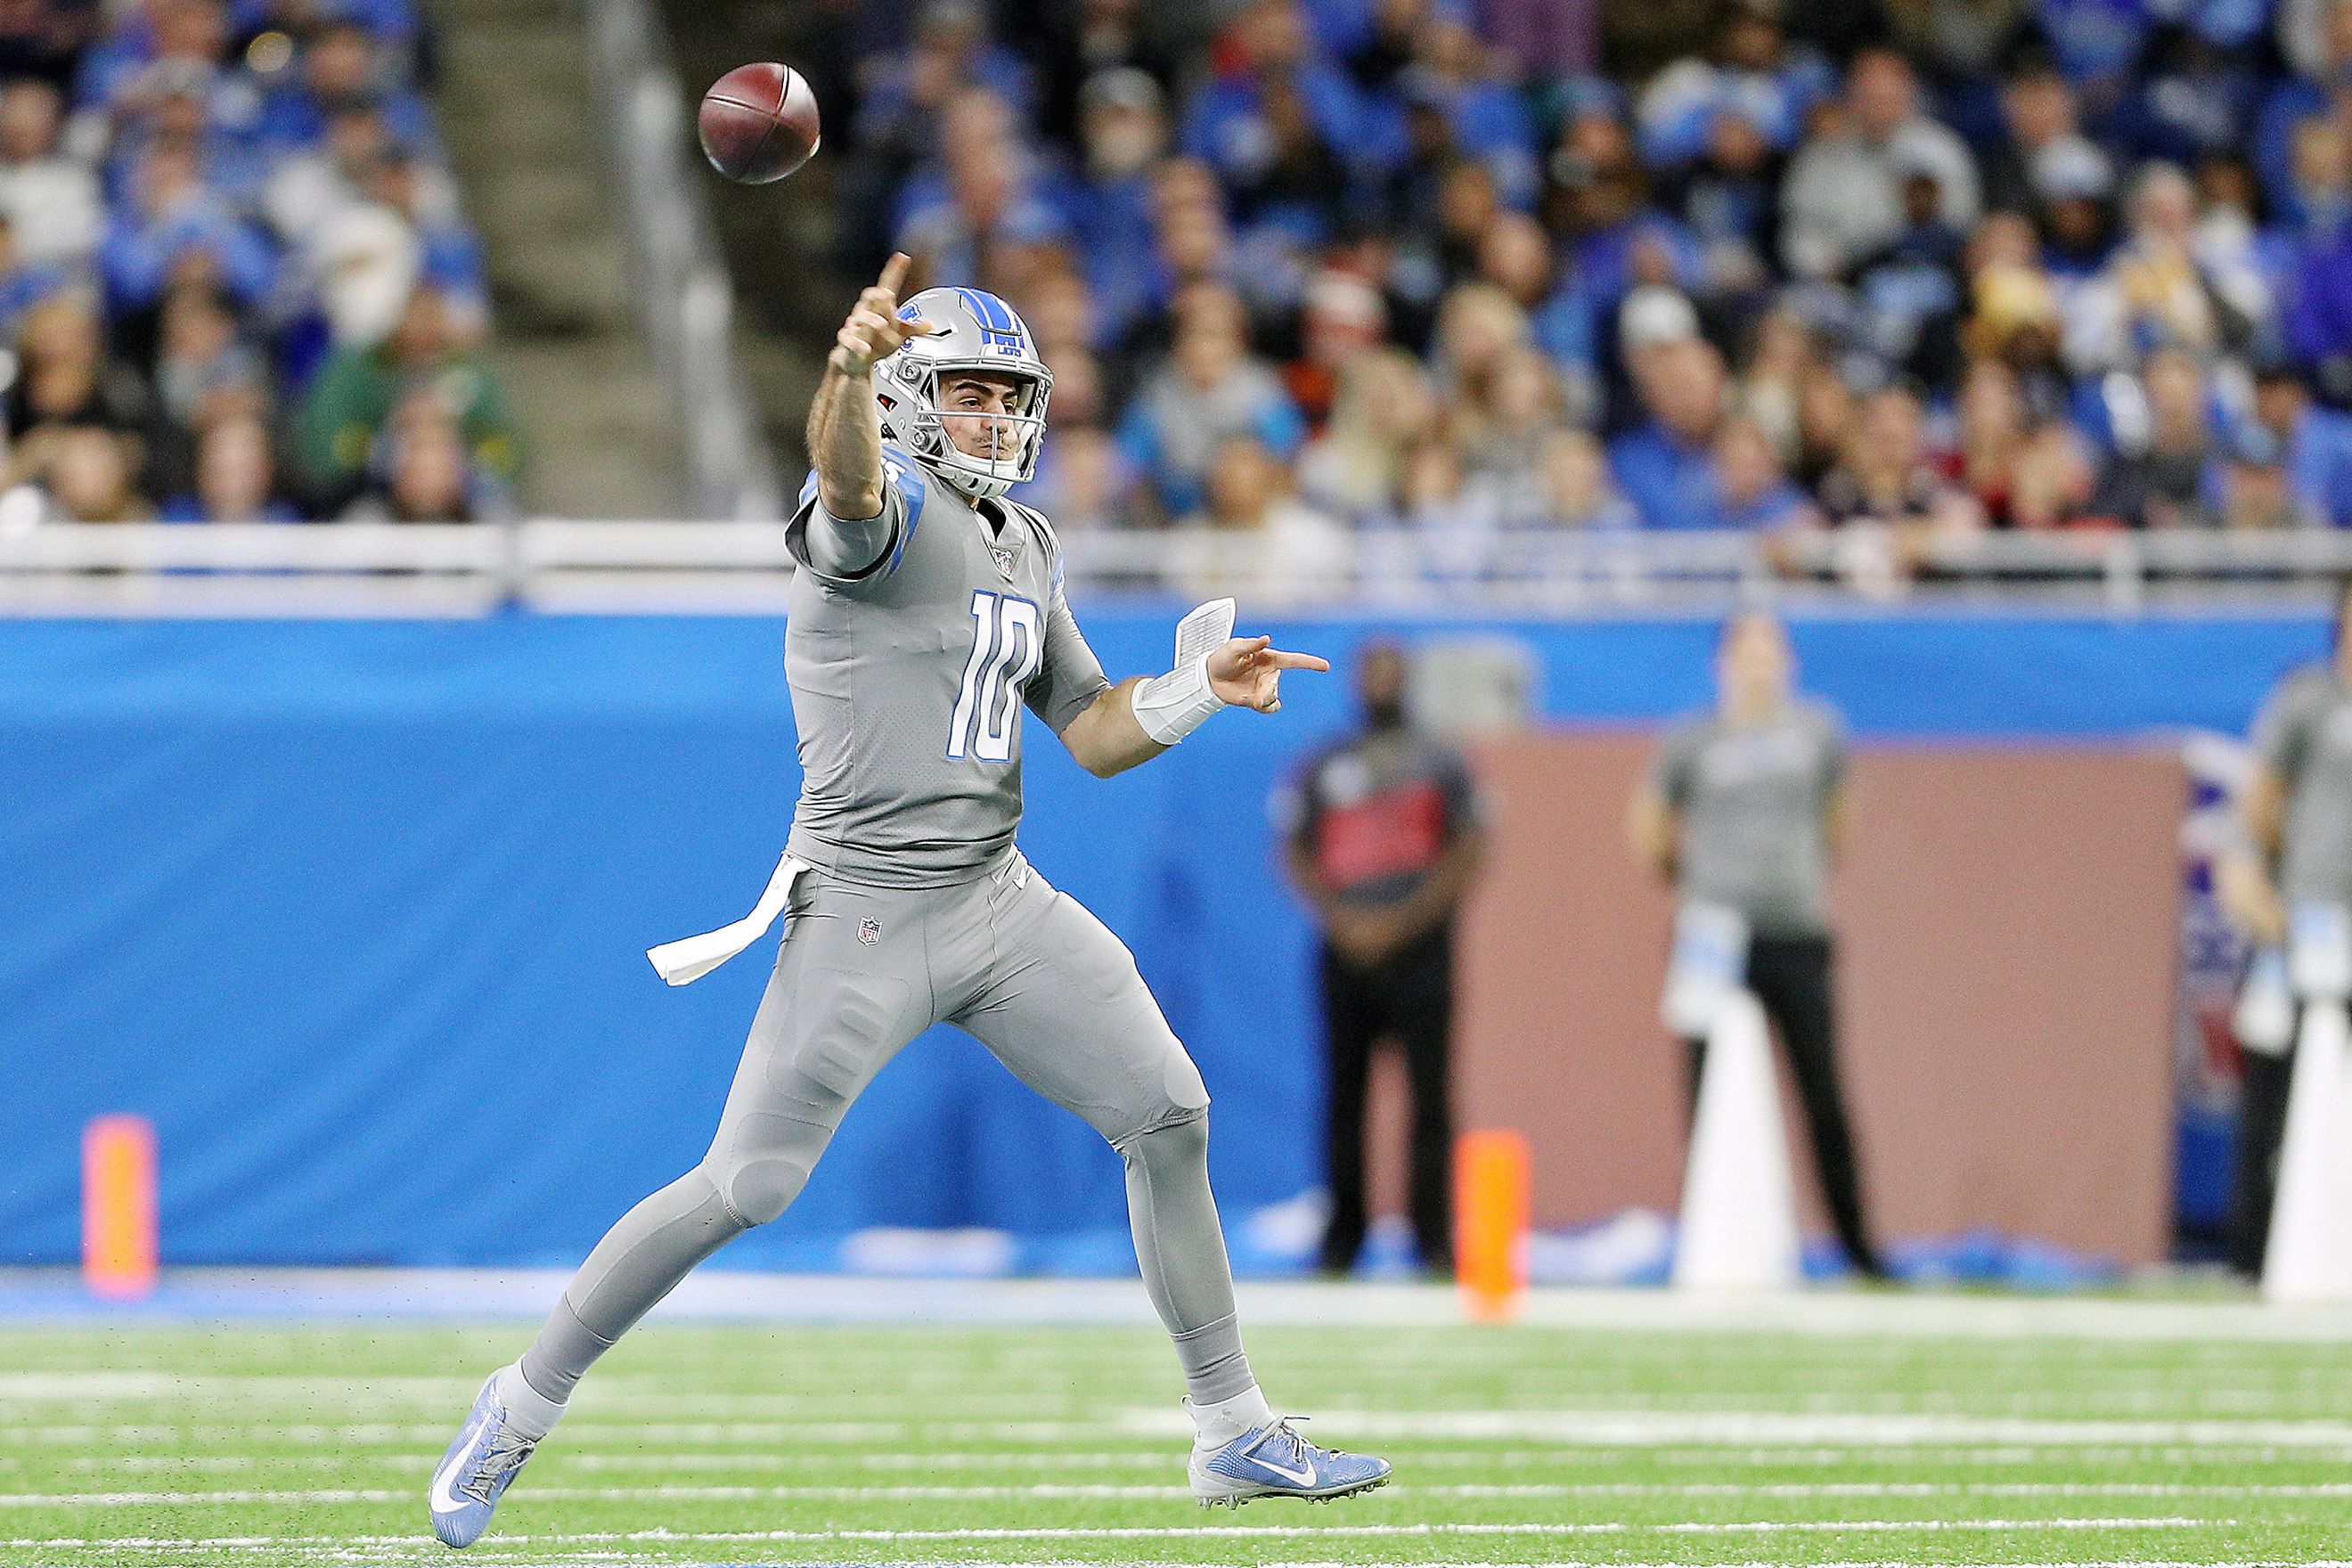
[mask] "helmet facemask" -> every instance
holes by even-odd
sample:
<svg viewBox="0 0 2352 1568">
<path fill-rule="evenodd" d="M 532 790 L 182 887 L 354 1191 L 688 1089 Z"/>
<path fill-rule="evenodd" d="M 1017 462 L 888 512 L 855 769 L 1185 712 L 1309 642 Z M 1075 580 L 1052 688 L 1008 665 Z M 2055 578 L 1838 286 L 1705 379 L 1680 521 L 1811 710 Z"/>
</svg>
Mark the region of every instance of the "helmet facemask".
<svg viewBox="0 0 2352 1568">
<path fill-rule="evenodd" d="M 892 355 L 877 389 L 884 432 L 947 484 L 972 499 L 992 499 L 1034 477 L 1042 447 L 1052 374 L 1034 359 L 1024 363 L 969 359 L 934 359 L 908 350 L 911 343 Z M 1017 388 L 1011 412 L 957 414 L 940 409 L 941 382 L 959 372 L 1012 380 Z M 945 418 L 987 419 L 1014 431 L 1010 452 L 994 458 L 973 456 L 956 446 L 944 428 Z"/>
</svg>

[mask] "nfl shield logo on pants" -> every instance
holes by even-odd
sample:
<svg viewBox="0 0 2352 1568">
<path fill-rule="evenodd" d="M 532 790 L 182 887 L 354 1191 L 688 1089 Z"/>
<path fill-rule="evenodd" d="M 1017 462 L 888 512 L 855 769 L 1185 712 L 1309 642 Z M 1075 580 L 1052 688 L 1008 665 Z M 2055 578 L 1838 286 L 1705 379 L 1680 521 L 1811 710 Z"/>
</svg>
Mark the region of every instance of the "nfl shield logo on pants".
<svg viewBox="0 0 2352 1568">
<path fill-rule="evenodd" d="M 861 918 L 858 929 L 858 939 L 863 944 L 871 946 L 878 942 L 881 928 L 877 920 L 870 917 Z"/>
</svg>

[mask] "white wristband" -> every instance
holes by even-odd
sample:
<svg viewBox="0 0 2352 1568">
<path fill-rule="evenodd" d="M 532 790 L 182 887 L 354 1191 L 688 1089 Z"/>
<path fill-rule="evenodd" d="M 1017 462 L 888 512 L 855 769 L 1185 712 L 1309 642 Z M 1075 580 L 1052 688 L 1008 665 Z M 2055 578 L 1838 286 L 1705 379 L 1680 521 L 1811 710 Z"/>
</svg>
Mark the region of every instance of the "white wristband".
<svg viewBox="0 0 2352 1568">
<path fill-rule="evenodd" d="M 1227 703 L 1212 689 L 1206 668 L 1209 654 L 1205 652 L 1169 672 L 1148 680 L 1135 689 L 1131 701 L 1135 717 L 1148 736 L 1160 745 L 1174 746 Z"/>
</svg>

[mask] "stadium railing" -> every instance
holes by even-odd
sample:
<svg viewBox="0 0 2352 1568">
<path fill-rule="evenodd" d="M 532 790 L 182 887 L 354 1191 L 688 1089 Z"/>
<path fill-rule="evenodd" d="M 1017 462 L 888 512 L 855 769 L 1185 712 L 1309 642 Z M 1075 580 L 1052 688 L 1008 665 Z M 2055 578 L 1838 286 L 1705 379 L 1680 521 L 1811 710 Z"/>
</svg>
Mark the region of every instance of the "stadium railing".
<svg viewBox="0 0 2352 1568">
<path fill-rule="evenodd" d="M 1260 534 L 1213 531 L 1075 531 L 1065 535 L 1073 590 L 1091 594 L 1238 594 L 1266 608 L 1342 605 L 1536 614 L 1704 605 L 1770 590 L 1864 604 L 1970 598 L 2100 606 L 2116 613 L 2179 601 L 2228 601 L 2316 592 L 2335 574 L 2352 573 L 2352 532 L 1991 533 L 1938 542 L 1900 566 L 1884 538 L 1836 532 L 1769 542 L 1746 534 L 1688 532 L 1499 533 L 1474 541 L 1375 528 L 1347 534 L 1338 546 L 1295 557 Z M 88 524 L 44 521 L 0 500 L 0 613 L 481 613 L 504 605 L 564 611 L 778 611 L 792 570 L 778 525 L 769 521 L 696 523 L 530 520 L 484 524 Z"/>
</svg>

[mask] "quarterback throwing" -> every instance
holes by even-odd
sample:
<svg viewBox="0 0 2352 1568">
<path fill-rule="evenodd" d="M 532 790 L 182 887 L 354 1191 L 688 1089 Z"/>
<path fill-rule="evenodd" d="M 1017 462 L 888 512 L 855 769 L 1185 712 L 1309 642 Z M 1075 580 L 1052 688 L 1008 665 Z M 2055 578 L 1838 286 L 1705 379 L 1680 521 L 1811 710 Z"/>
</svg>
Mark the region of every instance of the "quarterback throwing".
<svg viewBox="0 0 2352 1568">
<path fill-rule="evenodd" d="M 1208 1093 L 1118 938 L 1030 867 L 1013 842 L 1022 803 L 1023 707 L 1045 723 L 1088 772 L 1107 777 L 1151 759 L 1227 705 L 1275 713 L 1284 670 L 1328 670 L 1324 659 L 1230 636 L 1230 603 L 1188 616 L 1177 667 L 1156 678 L 1108 681 L 1065 602 L 1061 550 L 1046 519 L 1004 495 L 1035 470 L 1053 381 L 1023 321 L 1002 300 L 975 289 L 933 288 L 899 305 L 903 254 L 862 294 L 838 335 L 809 418 L 814 470 L 786 531 L 793 558 L 785 661 L 805 778 L 782 864 L 751 918 L 651 954 L 667 979 L 682 984 L 749 944 L 781 913 L 789 923 L 713 1142 L 698 1165 L 625 1214 L 593 1250 L 523 1356 L 491 1374 L 430 1482 L 431 1520 L 444 1542 L 470 1545 L 590 1366 L 705 1257 L 793 1203 L 851 1102 L 896 1052 L 937 1021 L 966 1029 L 1031 1088 L 1084 1118 L 1122 1154 L 1134 1243 L 1145 1288 L 1173 1341 L 1196 1430 L 1189 1480 L 1202 1503 L 1347 1496 L 1385 1482 L 1387 1462 L 1311 1445 L 1267 1404 L 1244 1353 L 1206 1163 Z"/>
</svg>

